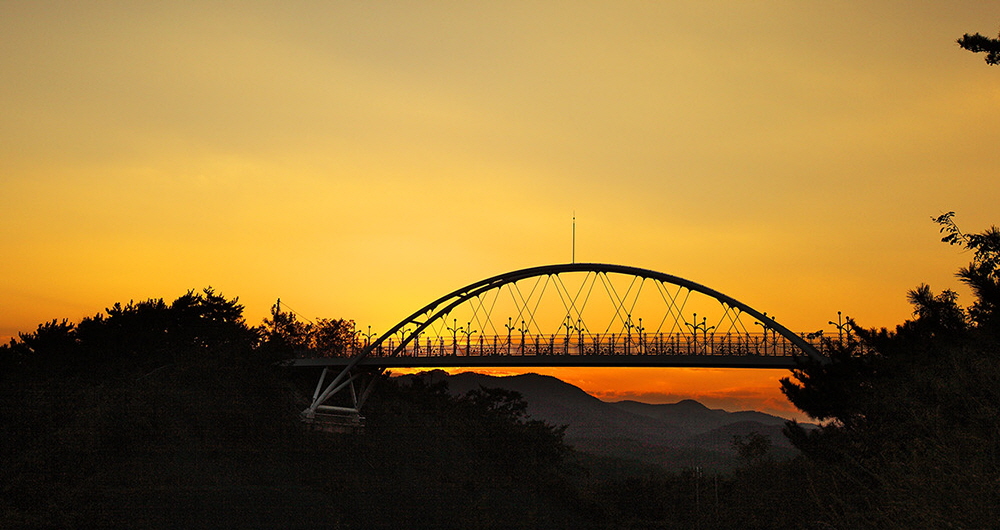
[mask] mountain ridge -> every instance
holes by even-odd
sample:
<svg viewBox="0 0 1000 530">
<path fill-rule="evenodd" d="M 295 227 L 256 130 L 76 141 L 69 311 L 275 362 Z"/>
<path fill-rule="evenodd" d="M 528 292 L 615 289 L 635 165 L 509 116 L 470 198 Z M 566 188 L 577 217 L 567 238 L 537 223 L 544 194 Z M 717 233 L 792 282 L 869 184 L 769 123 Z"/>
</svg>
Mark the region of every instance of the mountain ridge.
<svg viewBox="0 0 1000 530">
<path fill-rule="evenodd" d="M 451 375 L 441 369 L 396 377 L 403 381 L 419 377 L 428 383 L 447 382 L 450 394 L 461 395 L 481 387 L 506 389 L 519 392 L 528 404 L 527 413 L 532 418 L 556 425 L 566 425 L 565 440 L 580 450 L 604 456 L 621 457 L 651 462 L 669 469 L 697 465 L 729 467 L 735 464 L 734 452 L 731 446 L 734 435 L 745 435 L 755 432 L 771 438 L 772 454 L 778 457 L 790 457 L 797 453 L 781 432 L 787 419 L 757 411 L 728 412 L 721 409 L 712 409 L 693 399 L 687 399 L 671 404 L 650 404 L 632 400 L 605 402 L 575 386 L 552 376 L 531 373 L 508 376 L 498 376 L 469 372 Z"/>
</svg>

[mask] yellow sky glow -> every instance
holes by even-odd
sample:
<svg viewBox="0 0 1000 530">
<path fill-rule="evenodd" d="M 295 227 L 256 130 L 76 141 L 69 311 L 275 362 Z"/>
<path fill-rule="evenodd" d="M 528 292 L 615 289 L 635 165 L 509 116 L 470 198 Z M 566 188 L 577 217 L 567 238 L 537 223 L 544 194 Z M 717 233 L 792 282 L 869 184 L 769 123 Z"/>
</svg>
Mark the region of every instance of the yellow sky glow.
<svg viewBox="0 0 1000 530">
<path fill-rule="evenodd" d="M 381 4 L 342 2 L 140 3 L 0 2 L 0 214 L 0 337 L 10 337 L 53 318 L 81 319 L 118 301 L 175 296 L 210 285 L 246 304 L 248 321 L 258 323 L 278 297 L 304 315 L 350 319 L 383 330 L 427 302 L 462 285 L 517 268 L 570 261 L 570 216 L 577 216 L 577 261 L 618 263 L 661 271 L 707 285 L 775 316 L 793 330 L 819 330 L 841 310 L 869 326 L 891 326 L 910 316 L 904 292 L 923 282 L 964 292 L 952 274 L 970 257 L 940 243 L 930 217 L 953 209 L 970 232 L 999 222 L 1000 71 L 954 44 L 963 33 L 994 34 L 1000 21 L 1000 5 L 987 2 L 880 2 L 396 2 Z M 626 379 L 561 369 L 552 375 L 592 383 L 587 390 L 608 397 L 620 392 L 672 395 L 685 377 L 679 371 L 637 371 Z M 731 379 L 702 381 L 703 394 L 725 391 L 740 408 L 775 376 L 740 372 Z"/>
</svg>

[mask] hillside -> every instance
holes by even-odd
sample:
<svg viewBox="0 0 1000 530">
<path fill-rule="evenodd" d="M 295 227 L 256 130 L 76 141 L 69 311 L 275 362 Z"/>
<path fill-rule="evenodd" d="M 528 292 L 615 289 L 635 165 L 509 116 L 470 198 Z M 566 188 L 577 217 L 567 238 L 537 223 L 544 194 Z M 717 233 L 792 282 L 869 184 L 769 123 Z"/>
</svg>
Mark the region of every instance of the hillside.
<svg viewBox="0 0 1000 530">
<path fill-rule="evenodd" d="M 716 468 L 729 468 L 735 462 L 731 444 L 734 435 L 747 435 L 753 431 L 771 438 L 773 456 L 780 458 L 791 457 L 795 452 L 781 431 L 786 419 L 755 411 L 730 412 L 709 408 L 691 399 L 672 404 L 649 404 L 633 401 L 605 402 L 568 383 L 551 376 L 532 374 L 500 377 L 468 372 L 450 375 L 440 369 L 415 375 L 399 376 L 402 381 L 415 377 L 423 377 L 429 383 L 446 381 L 451 393 L 459 395 L 481 387 L 494 387 L 517 391 L 526 399 L 531 417 L 557 425 L 566 425 L 566 441 L 580 450 L 598 455 L 631 459 L 675 469 L 697 465 Z"/>
</svg>

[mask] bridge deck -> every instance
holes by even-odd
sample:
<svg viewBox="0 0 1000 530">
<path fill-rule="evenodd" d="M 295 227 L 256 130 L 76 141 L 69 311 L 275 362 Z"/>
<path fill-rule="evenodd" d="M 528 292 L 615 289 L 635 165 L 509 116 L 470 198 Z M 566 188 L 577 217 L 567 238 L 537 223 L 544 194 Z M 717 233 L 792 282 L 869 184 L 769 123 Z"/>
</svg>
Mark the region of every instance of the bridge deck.
<svg viewBox="0 0 1000 530">
<path fill-rule="evenodd" d="M 361 359 L 356 366 L 393 368 L 490 367 L 694 367 L 719 368 L 763 368 L 792 369 L 798 367 L 795 356 L 705 355 L 535 355 L 513 356 L 499 355 L 481 356 L 445 355 L 441 356 L 368 356 Z M 323 357 L 319 358 L 300 358 L 290 360 L 288 365 L 302 367 L 326 366 L 337 367 L 348 366 L 352 357 Z"/>
</svg>

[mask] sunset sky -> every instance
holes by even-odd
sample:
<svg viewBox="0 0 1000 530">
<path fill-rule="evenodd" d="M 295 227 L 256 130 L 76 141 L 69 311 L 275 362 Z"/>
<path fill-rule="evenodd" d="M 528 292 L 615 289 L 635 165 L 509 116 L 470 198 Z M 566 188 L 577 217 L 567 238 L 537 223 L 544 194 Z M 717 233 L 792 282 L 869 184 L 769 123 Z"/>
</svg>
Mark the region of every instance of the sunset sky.
<svg viewBox="0 0 1000 530">
<path fill-rule="evenodd" d="M 259 324 L 277 298 L 307 317 L 349 318 L 383 330 L 431 300 L 465 284 L 513 269 L 571 261 L 571 217 L 577 216 L 576 261 L 630 265 L 672 274 L 706 285 L 775 316 L 792 330 L 815 331 L 842 311 L 866 326 L 892 326 L 911 315 L 904 293 L 922 282 L 969 296 L 953 275 L 971 256 L 941 243 L 931 217 L 951 210 L 967 232 L 1000 223 L 1000 70 L 954 43 L 965 33 L 998 34 L 1000 3 L 977 1 L 573 2 L 0 2 L 0 241 L 0 339 L 54 318 L 77 320 L 120 301 L 175 297 L 209 285 L 245 304 L 248 321 Z M 662 402 L 693 396 L 716 408 L 787 410 L 774 381 L 786 371 L 545 370 L 606 399 L 637 398 Z"/>
</svg>

